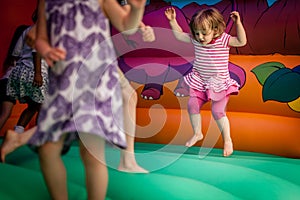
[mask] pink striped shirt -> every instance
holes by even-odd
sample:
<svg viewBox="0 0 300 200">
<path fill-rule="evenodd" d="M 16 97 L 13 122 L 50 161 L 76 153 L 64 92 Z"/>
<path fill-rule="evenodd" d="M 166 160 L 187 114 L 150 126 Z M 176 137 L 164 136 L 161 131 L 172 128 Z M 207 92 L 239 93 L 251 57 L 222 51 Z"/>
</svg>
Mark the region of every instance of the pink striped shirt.
<svg viewBox="0 0 300 200">
<path fill-rule="evenodd" d="M 239 84 L 234 80 L 230 78 L 228 66 L 229 56 L 229 48 L 228 44 L 231 36 L 226 33 L 224 33 L 219 37 L 212 43 L 206 45 L 202 45 L 196 40 L 192 39 L 195 51 L 195 58 L 193 66 L 193 70 L 187 75 L 184 78 L 188 85 L 192 88 L 200 91 L 204 91 L 211 90 L 214 92 L 218 92 L 225 91 L 231 86 L 235 86 L 239 87 Z"/>
</svg>

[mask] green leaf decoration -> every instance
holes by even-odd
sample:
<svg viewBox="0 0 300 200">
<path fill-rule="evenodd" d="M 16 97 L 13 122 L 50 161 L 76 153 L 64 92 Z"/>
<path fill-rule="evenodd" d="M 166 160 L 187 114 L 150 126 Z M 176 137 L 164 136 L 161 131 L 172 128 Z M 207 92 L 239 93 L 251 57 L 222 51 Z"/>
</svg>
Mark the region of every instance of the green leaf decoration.
<svg viewBox="0 0 300 200">
<path fill-rule="evenodd" d="M 261 85 L 263 86 L 264 85 L 267 78 L 274 72 L 280 69 L 285 68 L 286 68 L 285 65 L 279 62 L 267 62 L 262 64 L 261 64 L 252 69 L 251 72 L 253 72 Z"/>
<path fill-rule="evenodd" d="M 263 100 L 265 101 L 269 100 L 273 100 L 281 102 L 290 102 L 296 100 L 299 96 L 300 98 L 300 74 L 296 72 L 294 72 L 290 69 L 286 68 L 282 68 L 272 73 L 266 80 L 263 87 Z"/>
</svg>

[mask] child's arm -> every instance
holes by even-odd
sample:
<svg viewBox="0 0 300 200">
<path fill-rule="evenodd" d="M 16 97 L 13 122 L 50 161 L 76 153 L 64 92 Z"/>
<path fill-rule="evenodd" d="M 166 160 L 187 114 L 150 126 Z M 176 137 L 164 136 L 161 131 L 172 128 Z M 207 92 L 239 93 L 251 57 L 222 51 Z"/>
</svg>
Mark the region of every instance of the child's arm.
<svg viewBox="0 0 300 200">
<path fill-rule="evenodd" d="M 112 24 L 117 30 L 121 32 L 126 31 L 126 34 L 132 34 L 136 32 L 138 27 L 139 26 L 143 16 L 146 0 L 128 0 L 128 4 L 130 5 L 130 12 L 126 12 L 119 3 L 115 0 L 103 0 L 101 1 L 99 0 L 100 5 L 102 1 L 102 4 L 103 10 Z"/>
<path fill-rule="evenodd" d="M 190 34 L 185 33 L 179 25 L 176 19 L 176 12 L 174 8 L 172 6 L 171 8 L 167 8 L 165 12 L 165 16 L 166 16 L 170 23 L 170 25 L 174 34 L 176 38 L 177 39 L 184 42 L 190 43 L 191 41 L 189 35 Z"/>
<path fill-rule="evenodd" d="M 236 25 L 237 36 L 235 37 L 231 37 L 229 41 L 229 46 L 236 47 L 240 47 L 246 45 L 247 41 L 246 33 L 245 32 L 244 28 L 240 19 L 240 16 L 238 12 L 236 11 L 232 11 L 234 12 L 231 12 L 230 16 L 235 23 Z"/>
<path fill-rule="evenodd" d="M 142 35 L 143 41 L 146 42 L 153 42 L 155 39 L 155 35 L 152 27 L 150 26 L 145 25 L 142 21 L 141 21 L 138 27 Z M 126 4 L 123 5 L 123 8 L 127 14 L 128 13 L 130 12 L 130 5 Z M 128 2 L 126 1 L 125 1 L 126 3 Z"/>
<path fill-rule="evenodd" d="M 38 53 L 34 52 L 32 52 L 33 58 L 34 69 L 34 73 L 33 86 L 37 86 L 38 87 L 42 86 L 43 82 L 43 80 L 41 70 L 41 57 Z"/>
<path fill-rule="evenodd" d="M 32 27 L 27 33 L 25 37 L 25 40 L 26 44 L 32 48 L 35 48 L 36 30 L 36 25 L 35 23 Z"/>
<path fill-rule="evenodd" d="M 42 86 L 43 82 L 43 80 L 41 70 L 41 56 L 34 50 L 32 52 L 33 63 L 34 67 L 34 77 L 32 85 L 38 87 Z M 32 26 L 32 27 L 27 33 L 25 37 L 25 41 L 27 45 L 34 49 L 35 47 L 36 31 L 36 24 Z"/>
<path fill-rule="evenodd" d="M 146 42 L 151 42 L 155 41 L 155 36 L 153 28 L 150 26 L 145 25 L 142 21 L 139 26 L 139 28 L 142 34 L 143 41 Z"/>
<path fill-rule="evenodd" d="M 45 1 L 43 0 L 39 0 L 38 11 L 38 17 L 36 31 L 36 42 L 35 46 L 37 51 L 45 60 L 49 66 L 52 66 L 55 61 L 57 61 L 64 60 L 66 56 L 66 52 L 63 50 L 58 48 L 54 48 L 50 45 L 47 33 L 46 21 L 45 10 Z"/>
</svg>

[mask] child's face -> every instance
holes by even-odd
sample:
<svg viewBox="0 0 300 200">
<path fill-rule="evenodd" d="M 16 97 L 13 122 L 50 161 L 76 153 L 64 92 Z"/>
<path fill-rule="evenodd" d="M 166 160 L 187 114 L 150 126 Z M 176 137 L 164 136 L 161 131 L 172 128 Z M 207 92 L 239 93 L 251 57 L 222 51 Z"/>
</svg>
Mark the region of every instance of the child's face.
<svg viewBox="0 0 300 200">
<path fill-rule="evenodd" d="M 215 31 L 210 28 L 203 28 L 205 29 L 201 28 L 203 29 L 194 30 L 195 34 L 196 40 L 203 45 L 207 45 L 208 44 L 214 39 L 215 35 Z"/>
</svg>

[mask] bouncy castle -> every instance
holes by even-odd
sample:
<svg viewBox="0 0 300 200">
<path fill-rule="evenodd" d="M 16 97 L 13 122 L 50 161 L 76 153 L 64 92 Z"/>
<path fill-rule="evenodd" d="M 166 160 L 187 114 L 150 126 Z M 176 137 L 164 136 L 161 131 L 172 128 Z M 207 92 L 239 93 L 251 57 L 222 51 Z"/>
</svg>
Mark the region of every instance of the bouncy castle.
<svg viewBox="0 0 300 200">
<path fill-rule="evenodd" d="M 300 3 L 296 0 L 253 0 L 249 1 L 235 0 L 201 0 L 197 1 L 183 0 L 149 0 L 146 5 L 143 22 L 153 28 L 156 38 L 154 42 L 143 42 L 140 34 L 125 36 L 111 26 L 111 34 L 118 58 L 119 66 L 137 93 L 138 97 L 136 120 L 135 148 L 137 161 L 151 173 L 145 174 L 125 173 L 117 170 L 119 150 L 107 146 L 107 160 L 109 171 L 109 186 L 106 199 L 263 199 L 300 199 L 300 38 L 299 34 L 300 20 Z M 229 15 L 233 11 L 239 11 L 247 36 L 247 44 L 243 47 L 231 48 L 228 65 L 231 78 L 237 81 L 240 86 L 239 95 L 231 95 L 226 111 L 230 124 L 231 136 L 233 141 L 234 153 L 229 157 L 222 157 L 223 141 L 219 130 L 212 116 L 210 103 L 205 104 L 201 111 L 204 138 L 188 149 L 184 143 L 194 135 L 187 109 L 189 95 L 188 86 L 184 84 L 183 77 L 192 70 L 194 55 L 194 48 L 192 44 L 180 42 L 175 37 L 165 16 L 165 10 L 171 6 L 175 8 L 177 20 L 184 32 L 189 33 L 189 23 L 194 13 L 202 9 L 213 7 L 221 12 L 226 23 L 226 32 L 231 35 L 236 35 L 235 26 Z M 0 199 L 49 199 L 41 174 L 36 153 L 24 146 L 7 156 L 7 164 L 0 164 Z M 25 1 L 13 0 L 0 3 L 1 24 L 3 28 L 0 34 L 1 41 L 0 62 L 4 60 L 9 43 L 15 29 L 19 24 L 31 24 L 31 14 L 36 5 L 36 0 Z M 84 180 L 78 150 L 78 145 L 74 144 L 71 149 L 64 157 L 68 172 L 70 199 L 86 199 Z M 0 132 L 2 139 L 7 129 L 13 129 L 22 111 L 27 106 L 17 102 L 10 117 Z M 34 118 L 27 129 L 35 125 Z"/>
</svg>

